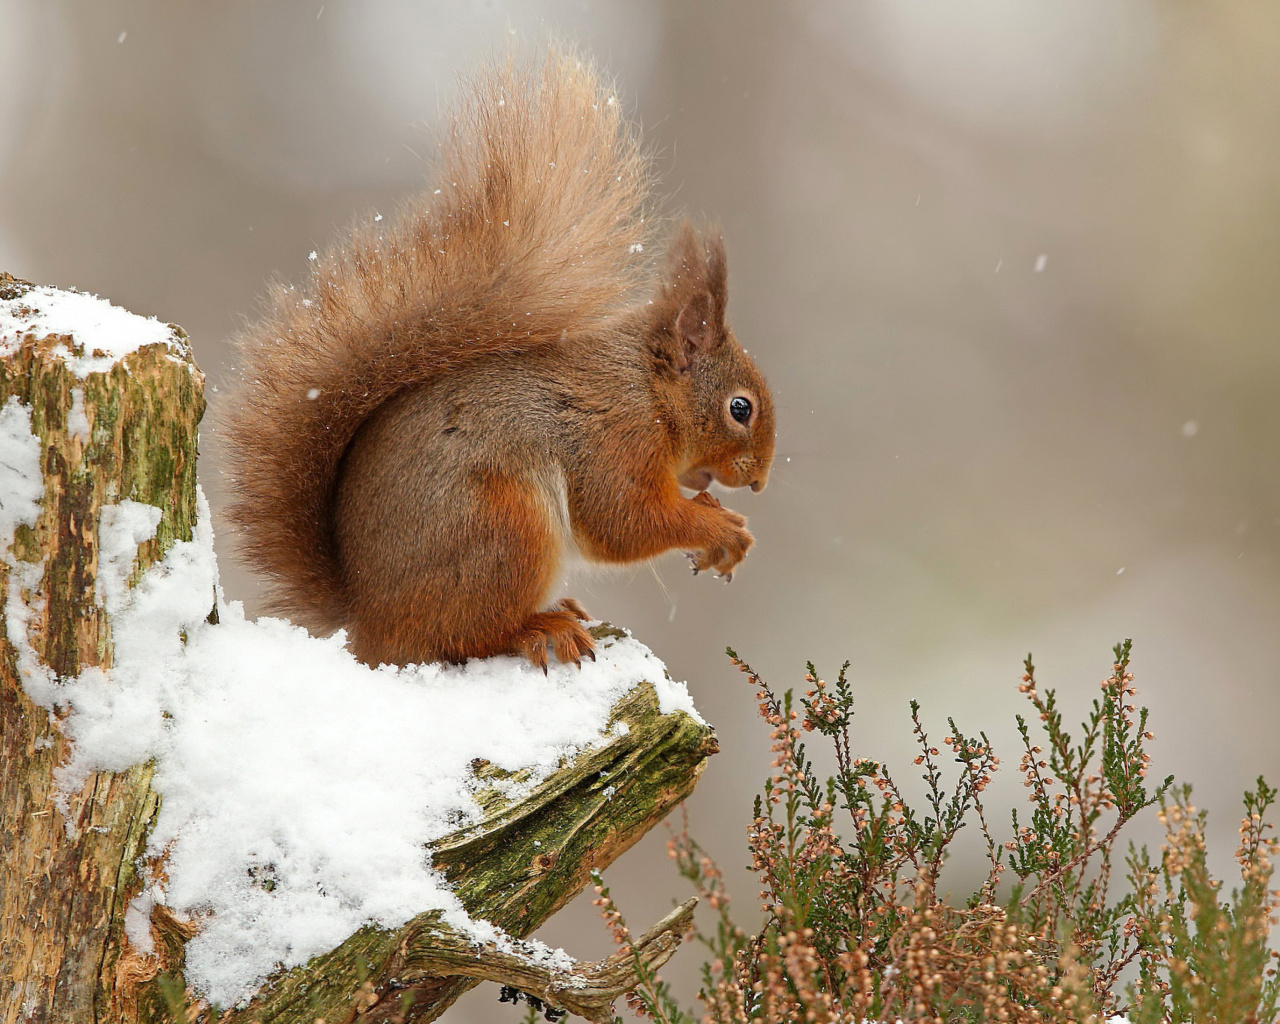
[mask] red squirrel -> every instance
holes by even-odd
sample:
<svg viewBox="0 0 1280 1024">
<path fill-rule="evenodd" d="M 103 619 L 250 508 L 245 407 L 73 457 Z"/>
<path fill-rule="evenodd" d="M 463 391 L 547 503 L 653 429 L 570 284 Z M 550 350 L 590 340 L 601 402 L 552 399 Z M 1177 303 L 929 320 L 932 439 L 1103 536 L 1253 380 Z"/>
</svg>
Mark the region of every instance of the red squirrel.
<svg viewBox="0 0 1280 1024">
<path fill-rule="evenodd" d="M 225 404 L 221 423 L 233 499 L 229 511 L 247 560 L 271 580 L 273 609 L 316 631 L 346 628 L 354 656 L 373 666 L 519 653 L 545 670 L 550 650 L 564 663 L 595 656 L 583 609 L 574 599 L 547 603 L 569 557 L 616 565 L 646 560 L 672 549 L 689 551 L 694 573 L 712 568 L 728 579 L 754 542 L 744 520 L 705 491 L 710 483 L 763 490 L 774 453 L 774 409 L 765 381 L 726 325 L 726 261 L 721 237 L 680 224 L 658 274 L 648 263 L 651 173 L 617 101 L 583 62 L 554 52 L 534 71 L 508 63 L 474 83 L 446 138 L 439 182 L 389 226 L 376 223 L 314 259 L 307 288 L 274 287 L 267 316 L 238 339 L 243 378 Z"/>
</svg>

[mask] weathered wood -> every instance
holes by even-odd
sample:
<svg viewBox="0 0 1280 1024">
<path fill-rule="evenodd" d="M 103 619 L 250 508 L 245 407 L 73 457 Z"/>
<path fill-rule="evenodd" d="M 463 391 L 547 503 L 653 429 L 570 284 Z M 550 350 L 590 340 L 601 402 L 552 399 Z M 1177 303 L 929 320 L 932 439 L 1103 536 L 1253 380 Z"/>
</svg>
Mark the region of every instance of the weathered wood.
<svg viewBox="0 0 1280 1024">
<path fill-rule="evenodd" d="M 473 943 L 464 938 L 436 932 L 429 945 L 421 950 L 419 966 L 427 976 L 448 977 L 452 976 L 497 982 L 538 997 L 551 1006 L 562 1008 L 598 1024 L 613 1024 L 613 1001 L 636 986 L 639 980 L 633 961 L 637 956 L 651 975 L 676 951 L 685 933 L 691 930 L 696 897 L 676 908 L 636 940 L 632 947 L 595 963 L 579 964 L 567 972 L 554 971 L 523 957 L 488 948 L 478 957 Z M 390 992 L 391 999 L 379 998 L 371 986 L 368 995 L 369 1006 L 362 1018 L 368 1020 L 407 1020 L 405 1011 L 421 991 L 411 988 Z M 436 1003 L 426 1019 L 434 1019 L 446 1008 Z"/>
<path fill-rule="evenodd" d="M 102 506 L 128 497 L 164 510 L 156 538 L 138 550 L 138 572 L 160 558 L 176 538 L 189 539 L 196 516 L 195 481 L 197 426 L 204 409 L 202 378 L 193 363 L 174 360 L 171 348 L 153 344 L 128 356 L 109 371 L 78 379 L 55 349 L 92 340 L 54 337 L 26 342 L 0 364 L 0 406 L 16 395 L 31 411 L 32 431 L 40 438 L 45 491 L 36 528 L 19 527 L 12 551 L 20 566 L 41 566 L 34 589 L 16 596 L 32 613 L 25 638 L 41 664 L 63 678 L 90 666 L 112 666 L 111 622 L 95 598 L 98 546 L 97 519 Z M 141 765 L 121 773 L 95 772 L 57 808 L 53 769 L 68 758 L 68 743 L 46 709 L 33 703 L 22 687 L 17 659 L 19 637 L 10 637 L 0 616 L 0 931 L 0 1021 L 4 1024 L 102 1020 L 111 1013 L 122 946 L 124 908 L 141 887 L 135 867 L 158 804 L 150 788 L 151 768 Z M 75 388 L 80 391 L 90 431 L 87 441 L 68 426 Z M 0 274 L 0 298 L 19 298 L 31 286 Z M 0 561 L 0 598 L 8 597 L 13 569 Z"/>
<path fill-rule="evenodd" d="M 592 869 L 602 870 L 631 846 L 693 790 L 707 758 L 718 749 L 714 732 L 682 713 L 661 715 L 653 688 L 644 683 L 625 696 L 614 709 L 614 721 L 627 722 L 628 730 L 597 749 L 585 750 L 518 804 L 507 804 L 493 791 L 485 821 L 436 845 L 434 863 L 451 882 L 471 917 L 492 921 L 514 937 L 525 937 L 587 885 Z M 472 948 L 480 970 L 488 963 L 491 972 L 440 976 L 441 950 L 457 950 L 462 940 L 427 913 L 392 931 L 365 928 L 337 949 L 275 979 L 248 1007 L 219 1017 L 222 1023 L 348 1021 L 359 1007 L 362 1020 L 432 1021 L 481 977 L 500 980 L 501 957 Z"/>
<path fill-rule="evenodd" d="M 0 1024 L 170 1024 L 201 1008 L 182 978 L 183 952 L 195 928 L 160 906 L 153 915 L 154 956 L 132 951 L 124 937 L 123 913 L 140 888 L 139 865 L 159 803 L 148 766 L 94 774 L 59 807 L 53 770 L 68 758 L 68 743 L 52 716 L 25 693 L 17 656 L 21 637 L 8 637 L 0 615 Z M 111 621 L 97 601 L 98 519 L 103 505 L 130 498 L 164 510 L 155 539 L 141 546 L 132 583 L 178 539 L 190 539 L 196 515 L 195 476 L 196 430 L 204 405 L 199 372 L 163 345 L 139 349 L 106 372 L 76 378 L 57 349 L 93 341 L 63 337 L 26 341 L 0 363 L 0 405 L 14 394 L 31 409 L 32 429 L 41 441 L 45 493 L 36 527 L 19 529 L 12 549 L 17 573 L 0 561 L 0 599 L 31 565 L 37 582 L 13 597 L 33 612 L 25 641 L 41 665 L 60 678 L 112 662 Z M 683 713 L 661 714 L 653 687 L 642 683 L 618 702 L 610 725 L 625 721 L 628 729 L 577 755 L 517 804 L 502 796 L 496 783 L 510 781 L 491 765 L 476 766 L 477 775 L 496 784 L 479 796 L 485 819 L 435 845 L 435 862 L 473 918 L 492 921 L 514 937 L 526 936 L 585 887 L 591 870 L 609 865 L 691 791 L 716 743 L 713 731 Z M 224 1024 L 368 1020 L 433 1021 L 465 990 L 485 978 L 515 985 L 594 1020 L 607 1020 L 609 1003 L 636 982 L 631 957 L 621 956 L 556 972 L 514 949 L 479 948 L 429 914 L 393 931 L 364 927 L 336 949 L 271 980 L 246 1007 L 221 1013 Z M 671 914 L 636 944 L 642 962 L 657 965 L 671 955 L 688 923 L 689 906 Z M 92 429 L 86 441 L 71 426 L 74 388 Z M 0 274 L 0 299 L 23 295 L 30 286 Z"/>
</svg>

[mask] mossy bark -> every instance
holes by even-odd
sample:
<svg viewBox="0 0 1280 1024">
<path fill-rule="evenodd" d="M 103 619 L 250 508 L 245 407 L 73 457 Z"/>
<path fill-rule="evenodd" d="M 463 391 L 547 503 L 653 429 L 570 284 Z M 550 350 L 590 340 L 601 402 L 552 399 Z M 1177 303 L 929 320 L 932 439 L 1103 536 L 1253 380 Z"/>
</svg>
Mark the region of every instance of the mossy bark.
<svg viewBox="0 0 1280 1024">
<path fill-rule="evenodd" d="M 29 611 L 22 637 L 6 634 L 16 619 L 0 620 L 0 1024 L 170 1024 L 202 1010 L 182 978 L 183 950 L 195 928 L 159 907 L 151 919 L 157 953 L 145 957 L 129 947 L 124 934 L 124 912 L 141 887 L 140 863 L 159 804 L 148 766 L 92 774 L 76 792 L 60 794 L 54 772 L 70 752 L 55 715 L 32 701 L 23 688 L 23 669 L 69 678 L 88 667 L 112 665 L 111 621 L 97 599 L 98 520 L 103 506 L 129 497 L 163 509 L 156 537 L 140 547 L 134 580 L 178 539 L 190 539 L 196 516 L 196 432 L 203 409 L 202 378 L 188 354 L 159 344 L 138 350 L 105 372 L 77 378 L 64 359 L 65 349 L 93 348 L 93 338 L 59 337 L 24 341 L 0 362 L 0 406 L 14 395 L 30 410 L 32 432 L 40 439 L 45 496 L 35 528 L 19 527 L 8 563 L 0 558 L 0 597 Z M 473 918 L 490 920 L 514 937 L 525 937 L 588 884 L 590 870 L 610 864 L 691 791 L 716 743 L 713 731 L 683 713 L 661 714 L 653 687 L 642 683 L 614 707 L 614 723 L 626 723 L 598 747 L 580 752 L 526 798 L 513 805 L 494 788 L 481 796 L 486 818 L 435 846 L 435 862 Z M 597 1021 L 609 1019 L 608 1004 L 636 980 L 629 955 L 554 972 L 515 952 L 479 947 L 430 914 L 393 931 L 364 928 L 330 953 L 272 979 L 246 1007 L 219 1014 L 223 1022 L 406 1021 L 434 1020 L 465 990 L 485 977 L 515 985 Z M 690 918 L 686 905 L 635 944 L 640 961 L 655 965 L 671 954 Z M 31 287 L 0 273 L 0 299 L 20 297 Z M 91 429 L 77 433 L 72 403 L 82 407 Z M 493 766 L 477 765 L 477 775 L 499 781 Z"/>
<path fill-rule="evenodd" d="M 19 526 L 12 549 L 13 566 L 0 559 L 0 599 L 23 604 L 30 614 L 21 637 L 7 635 L 14 620 L 0 617 L 0 917 L 0 1021 L 4 1024 L 106 1020 L 115 1017 L 125 909 L 140 887 L 136 866 L 158 803 L 150 787 L 151 769 L 143 764 L 120 773 L 94 772 L 59 807 L 55 768 L 68 758 L 68 742 L 48 710 L 29 699 L 20 674 L 19 653 L 25 647 L 55 677 L 70 677 L 93 665 L 109 669 L 112 663 L 111 624 L 95 593 L 98 552 L 97 522 L 102 506 L 131 498 L 163 509 L 156 537 L 138 550 L 138 573 L 162 556 L 175 539 L 189 539 L 196 516 L 195 476 L 197 427 L 204 409 L 202 378 L 192 362 L 165 345 L 151 345 L 130 355 L 107 371 L 77 378 L 58 348 L 92 348 L 92 338 L 61 337 L 24 341 L 0 363 L 0 406 L 15 395 L 30 412 L 32 433 L 39 438 L 44 489 L 41 512 L 34 528 Z M 0 274 L 0 299 L 20 298 L 31 286 Z M 82 404 L 88 437 L 71 422 L 73 403 Z"/>
<path fill-rule="evenodd" d="M 629 727 L 601 747 L 584 751 L 519 803 L 509 804 L 491 792 L 485 821 L 435 846 L 435 865 L 452 883 L 469 915 L 496 923 L 512 936 L 525 937 L 586 886 L 592 869 L 603 869 L 632 845 L 692 791 L 708 756 L 718 750 L 714 732 L 683 713 L 661 714 L 653 687 L 644 683 L 625 696 L 614 709 L 614 720 Z M 368 1021 L 428 1021 L 436 1019 L 459 996 L 483 978 L 522 986 L 499 951 L 481 949 L 427 913 L 394 931 L 365 928 L 335 950 L 273 980 L 247 1007 L 220 1017 L 222 1023 L 348 1021 L 356 1014 Z M 468 951 L 472 961 L 468 971 L 445 968 Z M 587 978 L 602 965 L 584 965 L 577 977 Z M 681 919 L 667 928 L 678 936 L 687 922 Z M 554 973 L 544 981 L 543 992 L 556 984 Z M 564 986 L 578 983 L 565 977 Z"/>
</svg>

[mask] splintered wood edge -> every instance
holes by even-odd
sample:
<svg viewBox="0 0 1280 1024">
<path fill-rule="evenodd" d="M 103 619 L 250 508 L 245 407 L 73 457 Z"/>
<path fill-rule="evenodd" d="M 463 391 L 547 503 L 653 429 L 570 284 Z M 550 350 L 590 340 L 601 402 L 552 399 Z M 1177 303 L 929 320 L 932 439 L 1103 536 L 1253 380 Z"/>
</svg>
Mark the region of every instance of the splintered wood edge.
<svg viewBox="0 0 1280 1024">
<path fill-rule="evenodd" d="M 451 883 L 471 917 L 492 922 L 517 939 L 527 936 L 589 884 L 591 870 L 602 870 L 633 845 L 693 790 L 709 756 L 719 750 L 714 731 L 683 712 L 662 715 L 653 685 L 641 682 L 615 705 L 613 720 L 627 723 L 627 730 L 575 755 L 570 762 L 523 799 L 492 810 L 483 820 L 434 846 L 434 864 Z M 366 926 L 335 949 L 270 980 L 246 1007 L 221 1014 L 220 1024 L 247 1024 L 252 1021 L 309 1024 L 319 1017 L 332 1021 L 350 1019 L 358 1011 L 361 1020 L 434 1021 L 457 997 L 489 975 L 478 971 L 513 969 L 499 952 L 441 925 L 436 911 L 418 916 L 395 931 Z M 679 942 L 671 942 L 662 959 L 671 954 Z"/>
<path fill-rule="evenodd" d="M 651 975 L 670 959 L 691 928 L 697 899 L 693 897 L 674 909 L 630 945 L 599 961 L 578 963 L 568 970 L 552 967 L 525 952 L 500 950 L 490 945 L 478 949 L 470 938 L 444 928 L 436 929 L 429 949 L 422 949 L 419 962 L 424 976 L 459 977 L 508 985 L 599 1024 L 613 1024 L 613 1002 L 640 983 L 642 970 Z M 403 1010 L 414 989 L 407 986 L 394 993 L 391 1002 Z"/>
</svg>

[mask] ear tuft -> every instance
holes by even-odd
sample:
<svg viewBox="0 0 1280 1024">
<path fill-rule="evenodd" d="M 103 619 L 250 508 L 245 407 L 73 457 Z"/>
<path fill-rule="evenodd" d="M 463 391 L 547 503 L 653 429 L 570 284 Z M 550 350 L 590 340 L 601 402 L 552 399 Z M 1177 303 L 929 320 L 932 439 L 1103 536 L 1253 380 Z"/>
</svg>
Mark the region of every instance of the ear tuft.
<svg viewBox="0 0 1280 1024">
<path fill-rule="evenodd" d="M 687 218 L 681 224 L 669 248 L 666 273 L 662 285 L 662 296 L 674 346 L 666 357 L 678 371 L 685 372 L 695 351 L 711 349 L 723 335 L 727 288 L 724 244 L 718 233 L 711 234 L 704 243 Z"/>
<path fill-rule="evenodd" d="M 678 296 L 686 295 L 688 291 L 700 288 L 705 279 L 706 262 L 704 251 L 696 232 L 689 220 L 684 218 L 668 250 L 667 269 L 664 282 L 664 290 L 670 294 Z"/>
<path fill-rule="evenodd" d="M 713 306 L 713 318 L 718 324 L 723 325 L 727 307 L 727 268 L 725 248 L 722 236 L 716 232 L 708 235 L 705 248 L 706 284 Z"/>
</svg>

